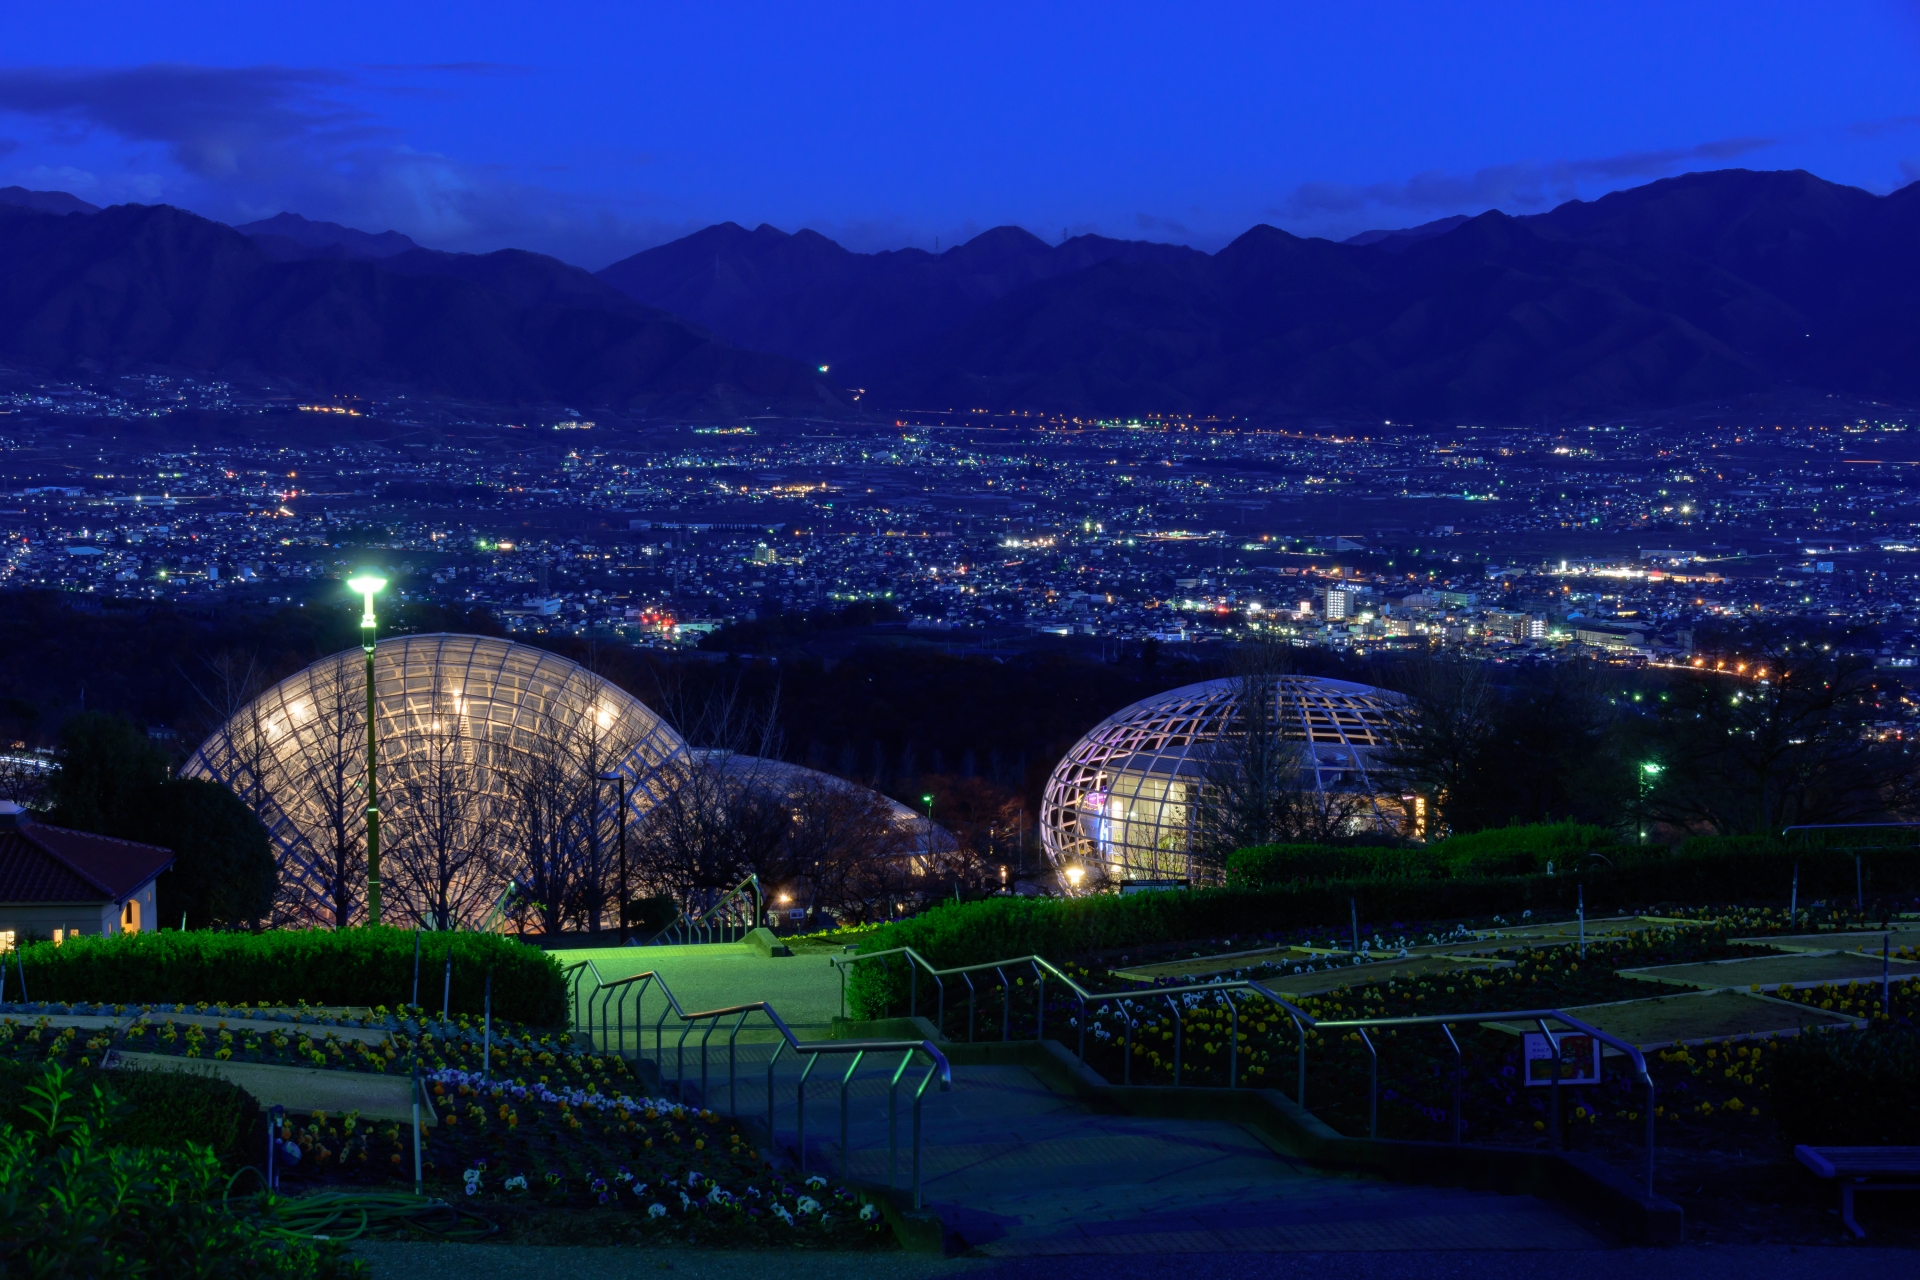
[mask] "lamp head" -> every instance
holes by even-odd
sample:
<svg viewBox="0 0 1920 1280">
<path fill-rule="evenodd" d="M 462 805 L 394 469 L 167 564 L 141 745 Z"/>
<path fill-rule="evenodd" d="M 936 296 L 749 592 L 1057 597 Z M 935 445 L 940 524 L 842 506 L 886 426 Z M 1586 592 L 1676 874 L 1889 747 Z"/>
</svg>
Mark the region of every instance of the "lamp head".
<svg viewBox="0 0 1920 1280">
<path fill-rule="evenodd" d="M 373 596 L 387 585 L 387 579 L 371 573 L 362 573 L 346 582 L 351 591 L 363 596 L 365 601 L 365 610 L 361 624 L 363 628 L 371 629 L 376 625 L 373 607 Z"/>
</svg>

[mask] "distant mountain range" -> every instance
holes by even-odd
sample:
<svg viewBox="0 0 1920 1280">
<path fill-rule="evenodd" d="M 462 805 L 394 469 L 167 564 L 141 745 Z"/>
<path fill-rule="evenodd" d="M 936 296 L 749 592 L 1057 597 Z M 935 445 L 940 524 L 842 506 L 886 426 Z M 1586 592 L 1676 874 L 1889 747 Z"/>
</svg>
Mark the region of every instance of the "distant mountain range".
<svg viewBox="0 0 1920 1280">
<path fill-rule="evenodd" d="M 0 362 L 55 372 L 177 371 L 320 392 L 421 392 L 501 405 L 571 405 L 665 412 L 843 411 L 846 403 L 827 380 L 793 359 L 736 349 L 702 329 L 630 299 L 590 274 L 547 257 L 512 249 L 479 256 L 428 251 L 394 232 L 376 236 L 285 214 L 242 231 L 170 207 L 131 205 L 52 212 L 44 198 L 34 203 L 0 199 Z"/>
<path fill-rule="evenodd" d="M 1798 172 L 1728 171 L 1681 176 L 1520 219 L 1495 212 L 1334 243 L 1258 225 L 1215 254 L 1083 237 L 1054 248 L 1007 227 L 944 253 L 851 254 L 817 235 L 721 225 L 619 262 L 599 274 L 637 299 L 686 316 L 734 342 L 829 365 L 882 406 L 1020 408 L 1103 415 L 1175 412 L 1502 421 L 1618 412 L 1783 391 L 1920 397 L 1920 322 L 1911 301 L 1920 282 L 1920 185 L 1880 197 Z"/>
<path fill-rule="evenodd" d="M 945 252 L 852 253 L 820 234 L 720 224 L 589 274 L 536 254 L 436 254 L 395 232 L 372 234 L 287 214 L 233 229 L 167 207 L 95 207 L 66 194 L 0 189 L 0 360 L 39 367 L 162 367 L 255 374 L 328 390 L 404 387 L 501 402 L 553 401 L 727 411 L 753 404 L 806 413 L 1010 407 L 1099 416 L 1169 412 L 1490 422 L 1605 415 L 1761 395 L 1920 398 L 1920 186 L 1882 197 L 1796 172 L 1725 171 L 1682 176 L 1519 219 L 1495 212 L 1328 242 L 1258 225 L 1214 255 L 1180 246 L 1082 236 L 1053 246 L 1016 227 L 997 228 Z"/>
</svg>

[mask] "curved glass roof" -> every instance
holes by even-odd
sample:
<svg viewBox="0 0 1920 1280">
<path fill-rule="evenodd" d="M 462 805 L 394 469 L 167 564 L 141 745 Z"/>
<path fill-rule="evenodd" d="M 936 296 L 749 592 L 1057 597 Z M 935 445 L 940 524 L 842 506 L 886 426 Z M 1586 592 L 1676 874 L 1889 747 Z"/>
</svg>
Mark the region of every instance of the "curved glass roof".
<svg viewBox="0 0 1920 1280">
<path fill-rule="evenodd" d="M 384 917 L 388 923 L 480 924 L 510 879 L 590 878 L 612 844 L 609 833 L 617 817 L 614 784 L 596 779 L 616 772 L 631 780 L 631 806 L 636 815 L 654 804 L 667 765 L 686 750 L 680 738 L 647 707 L 608 681 L 557 655 L 499 638 L 437 633 L 380 640 L 373 655 Z M 267 690 L 202 743 L 181 774 L 214 779 L 238 793 L 263 818 L 274 841 L 281 870 L 277 923 L 336 924 L 365 918 L 366 653 L 356 648 L 324 658 Z"/>
<path fill-rule="evenodd" d="M 1056 766 L 1044 791 L 1040 833 L 1045 853 L 1055 865 L 1085 864 L 1115 881 L 1183 880 L 1189 877 L 1188 851 L 1204 784 L 1219 742 L 1239 717 L 1240 680 L 1227 678 L 1176 688 L 1136 702 L 1104 720 L 1081 739 Z M 1371 793 L 1376 785 L 1369 772 L 1372 752 L 1388 744 L 1388 728 L 1398 696 L 1370 686 L 1319 677 L 1284 675 L 1275 678 L 1273 706 L 1284 738 L 1303 745 L 1302 778 L 1310 769 L 1312 790 Z"/>
</svg>

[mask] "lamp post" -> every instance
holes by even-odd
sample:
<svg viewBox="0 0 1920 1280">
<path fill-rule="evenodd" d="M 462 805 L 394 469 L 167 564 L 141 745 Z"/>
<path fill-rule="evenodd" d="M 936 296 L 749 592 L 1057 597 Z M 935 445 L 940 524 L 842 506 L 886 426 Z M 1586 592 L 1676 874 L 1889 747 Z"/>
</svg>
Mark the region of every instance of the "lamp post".
<svg viewBox="0 0 1920 1280">
<path fill-rule="evenodd" d="M 364 598 L 364 611 L 361 623 L 365 664 L 367 744 L 366 811 L 368 872 L 367 893 L 369 924 L 381 923 L 382 908 L 379 852 L 379 816 L 377 786 L 377 719 L 375 685 L 376 618 L 374 611 L 374 595 L 386 586 L 386 579 L 374 574 L 363 573 L 348 581 L 349 588 Z"/>
<path fill-rule="evenodd" d="M 616 783 L 618 798 L 618 898 L 617 907 L 620 945 L 627 945 L 628 939 L 626 910 L 628 889 L 627 854 L 627 799 L 630 780 L 624 773 L 608 772 L 597 775 L 600 781 Z"/>
<path fill-rule="evenodd" d="M 1647 836 L 1645 825 L 1645 801 L 1657 783 L 1659 775 L 1663 772 L 1664 767 L 1660 762 L 1649 761 L 1640 764 L 1640 799 L 1642 803 L 1642 823 L 1639 833 L 1640 843 L 1645 845 Z"/>
<path fill-rule="evenodd" d="M 928 827 L 927 832 L 927 863 L 930 873 L 933 865 L 934 843 L 934 833 L 933 810 L 935 797 L 931 794 L 924 794 L 922 799 L 927 808 Z"/>
</svg>

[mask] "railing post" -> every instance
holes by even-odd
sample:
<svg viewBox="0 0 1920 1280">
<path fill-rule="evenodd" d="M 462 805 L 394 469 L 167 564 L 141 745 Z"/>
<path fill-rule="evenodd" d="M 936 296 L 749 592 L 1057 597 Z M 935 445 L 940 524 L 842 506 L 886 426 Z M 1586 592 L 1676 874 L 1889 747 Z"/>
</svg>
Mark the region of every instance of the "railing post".
<svg viewBox="0 0 1920 1280">
<path fill-rule="evenodd" d="M 742 1011 L 729 1035 L 728 1042 L 729 1064 L 729 1114 L 738 1115 L 736 1085 L 736 1050 L 737 1036 L 748 1016 L 748 1011 Z"/>
<path fill-rule="evenodd" d="M 902 1077 L 913 1058 L 913 1050 L 909 1048 L 894 1073 L 889 1084 L 889 1157 L 887 1187 L 891 1191 L 896 1184 L 897 1140 L 897 1089 Z"/>
<path fill-rule="evenodd" d="M 842 1177 L 851 1178 L 850 1152 L 848 1130 L 848 1095 L 850 1084 L 856 1073 L 864 1056 L 864 1050 L 855 1052 L 842 1081 L 840 1091 L 840 1141 L 842 1153 Z"/>
<path fill-rule="evenodd" d="M 913 1111 L 913 1206 L 916 1211 L 922 1208 L 922 1127 L 921 1104 L 925 1089 L 937 1069 L 937 1064 L 930 1065 L 928 1072 L 915 1092 Z"/>
<path fill-rule="evenodd" d="M 1084 1064 L 1085 1058 L 1087 1020 L 1087 1010 L 1085 997 L 1076 992 L 1079 1010 L 1078 1022 L 1078 1056 Z"/>
<path fill-rule="evenodd" d="M 1010 1041 L 1011 986 L 1005 975 L 1004 968 L 996 966 L 996 971 L 1002 983 L 1003 993 L 1003 1042 Z"/>
<path fill-rule="evenodd" d="M 1289 1017 L 1294 1023 L 1299 1041 L 1297 1075 L 1296 1102 L 1303 1110 L 1307 1107 L 1306 1096 L 1307 1048 L 1307 1030 L 1296 1015 L 1289 1012 Z"/>
<path fill-rule="evenodd" d="M 1222 992 L 1230 1012 L 1230 1032 L 1229 1077 L 1228 1088 L 1238 1088 L 1237 1058 L 1238 1042 L 1238 1010 L 1230 990 Z"/>
<path fill-rule="evenodd" d="M 818 1054 L 809 1054 L 807 1063 L 799 1078 L 796 1097 L 797 1140 L 799 1170 L 802 1175 L 806 1174 L 807 1158 L 805 1131 L 805 1092 L 809 1076 L 819 1059 Z"/>
<path fill-rule="evenodd" d="M 1550 1150 L 1561 1151 L 1560 1084 L 1560 1052 L 1557 1039 L 1548 1029 L 1545 1018 L 1537 1018 L 1536 1022 L 1548 1044 L 1553 1064 L 1553 1069 L 1550 1102 Z"/>
<path fill-rule="evenodd" d="M 776 1042 L 768 1063 L 766 1084 L 767 1126 L 770 1149 L 777 1145 L 775 1133 L 775 1071 L 779 1057 L 788 1045 L 783 1037 Z"/>
<path fill-rule="evenodd" d="M 977 1000 L 977 991 L 970 973 L 963 973 L 962 976 L 969 988 L 968 1009 L 968 1030 L 967 1039 L 970 1044 L 974 1041 L 974 1034 Z"/>
<path fill-rule="evenodd" d="M 1378 1054 L 1365 1026 L 1356 1028 L 1370 1054 L 1369 1121 L 1369 1139 L 1378 1139 L 1377 1107 L 1378 1097 Z"/>
<path fill-rule="evenodd" d="M 1124 1034 L 1123 1084 L 1131 1085 L 1131 1043 L 1132 1019 L 1126 1008 L 1126 1001 L 1122 1000 L 1118 1002 L 1123 1019 Z"/>
<path fill-rule="evenodd" d="M 1032 966 L 1036 975 L 1037 1006 L 1036 1021 L 1036 1041 L 1044 1040 L 1044 1029 L 1046 1012 L 1045 995 L 1045 981 L 1044 972 L 1037 961 L 1033 961 Z"/>
<path fill-rule="evenodd" d="M 1452 1144 L 1459 1145 L 1462 1140 L 1462 1092 L 1464 1072 L 1463 1053 L 1448 1023 L 1442 1022 L 1440 1026 L 1452 1047 L 1456 1057 L 1456 1065 L 1453 1073 L 1452 1090 Z"/>
<path fill-rule="evenodd" d="M 1173 1087 L 1178 1088 L 1181 1084 L 1183 1033 L 1183 1020 L 1181 1016 L 1179 1001 L 1171 995 L 1166 997 L 1175 1023 L 1173 1066 Z"/>
</svg>

